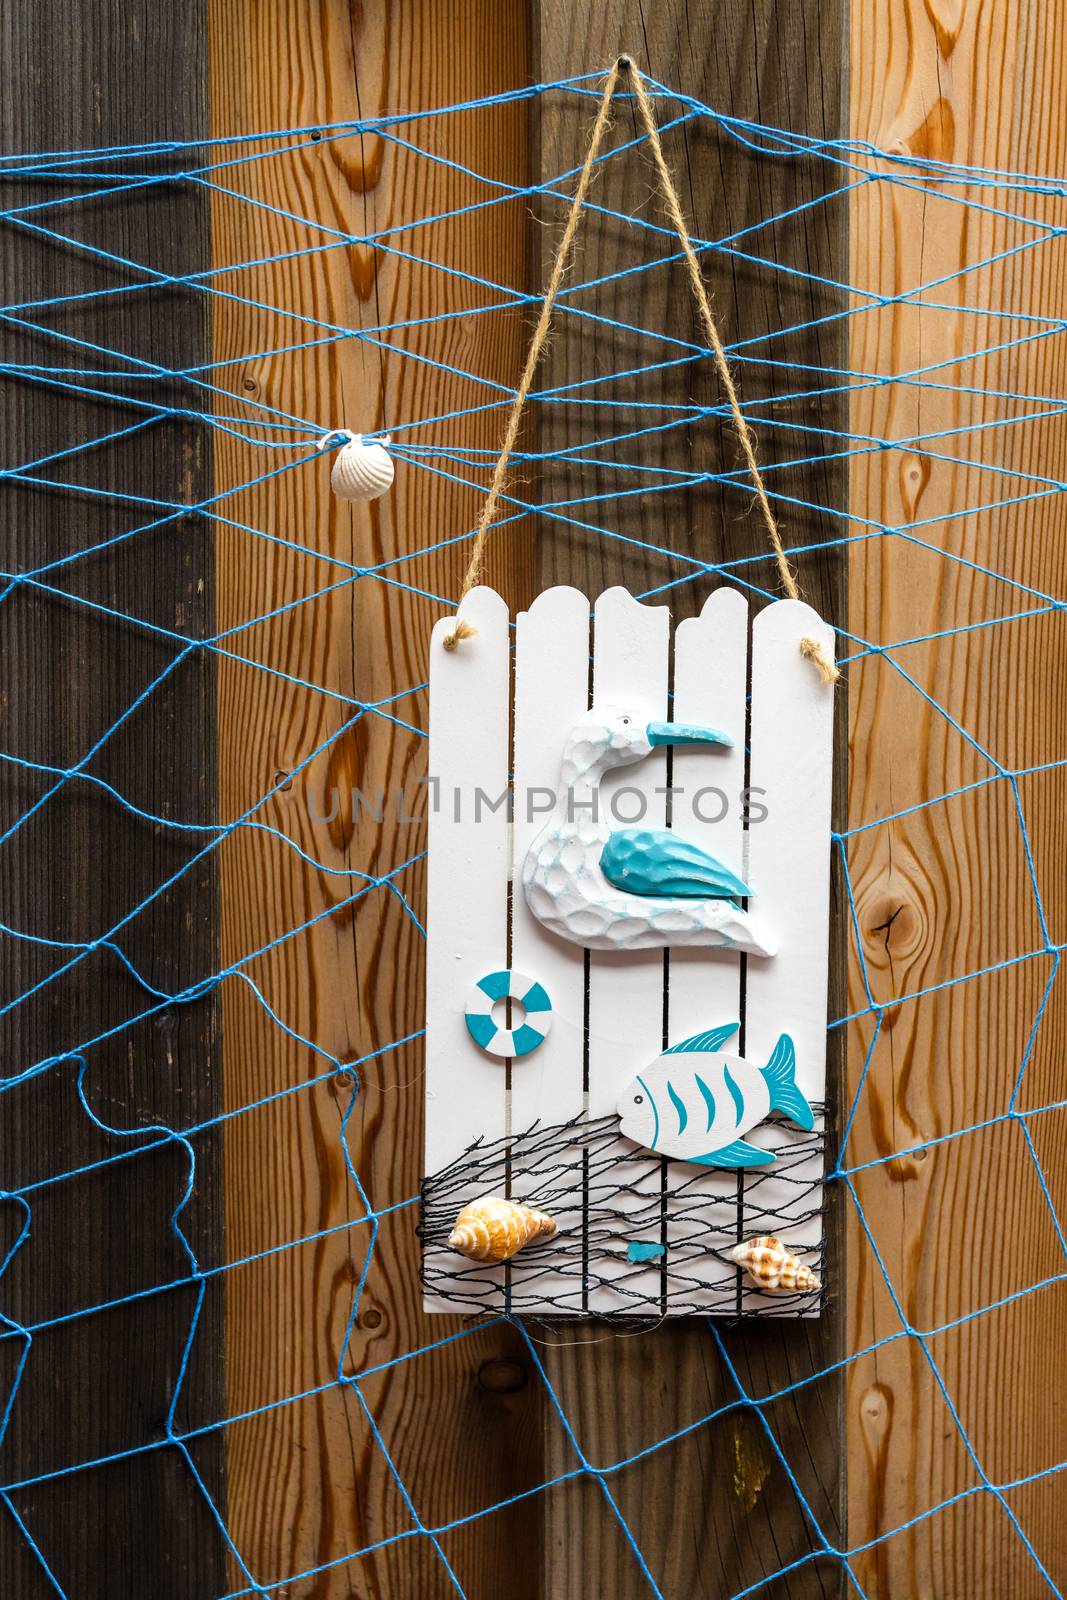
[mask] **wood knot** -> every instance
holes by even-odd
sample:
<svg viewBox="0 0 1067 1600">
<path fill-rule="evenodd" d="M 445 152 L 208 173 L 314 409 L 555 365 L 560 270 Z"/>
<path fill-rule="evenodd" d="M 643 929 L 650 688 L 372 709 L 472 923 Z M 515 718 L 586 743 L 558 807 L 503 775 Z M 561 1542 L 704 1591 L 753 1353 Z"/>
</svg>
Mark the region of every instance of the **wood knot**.
<svg viewBox="0 0 1067 1600">
<path fill-rule="evenodd" d="M 477 1380 L 480 1386 L 492 1394 L 509 1394 L 517 1392 L 524 1388 L 529 1380 L 528 1370 L 523 1364 L 513 1359 L 505 1358 L 495 1358 L 483 1362 L 477 1371 Z"/>
<path fill-rule="evenodd" d="M 921 952 L 925 945 L 927 933 L 926 920 L 918 903 L 894 883 L 894 890 L 878 889 L 867 898 L 862 921 L 867 958 L 876 966 L 886 967 L 896 962 L 907 961 Z"/>
<path fill-rule="evenodd" d="M 931 469 L 929 457 L 917 455 L 913 452 L 907 452 L 902 458 L 900 466 L 900 492 L 909 520 L 915 520 L 920 501 L 930 479 Z"/>
<path fill-rule="evenodd" d="M 859 1405 L 861 1426 L 872 1454 L 876 1456 L 884 1450 L 885 1440 L 892 1423 L 893 1409 L 893 1399 L 891 1390 L 885 1384 L 875 1383 L 865 1389 L 861 1395 Z"/>
</svg>

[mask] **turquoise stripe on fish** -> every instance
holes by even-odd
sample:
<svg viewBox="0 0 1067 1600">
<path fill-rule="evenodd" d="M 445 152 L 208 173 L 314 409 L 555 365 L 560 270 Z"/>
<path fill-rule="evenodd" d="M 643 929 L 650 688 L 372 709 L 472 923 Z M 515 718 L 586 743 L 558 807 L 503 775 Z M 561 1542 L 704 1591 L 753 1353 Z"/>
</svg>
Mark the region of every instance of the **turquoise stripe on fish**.
<svg viewBox="0 0 1067 1600">
<path fill-rule="evenodd" d="M 736 1113 L 739 1126 L 743 1116 L 745 1107 L 743 1094 L 732 1075 L 728 1065 L 724 1064 L 724 1078 L 726 1086 L 732 1098 Z"/>
<path fill-rule="evenodd" d="M 698 1074 L 694 1074 L 696 1083 L 707 1107 L 708 1118 L 707 1123 L 707 1131 L 711 1130 L 715 1115 L 715 1102 L 713 1093 L 707 1084 Z"/>
<path fill-rule="evenodd" d="M 672 1082 L 668 1081 L 667 1086 L 668 1094 L 678 1115 L 678 1134 L 681 1135 L 684 1131 L 688 1121 L 688 1112 L 683 1101 L 675 1090 Z"/>
</svg>

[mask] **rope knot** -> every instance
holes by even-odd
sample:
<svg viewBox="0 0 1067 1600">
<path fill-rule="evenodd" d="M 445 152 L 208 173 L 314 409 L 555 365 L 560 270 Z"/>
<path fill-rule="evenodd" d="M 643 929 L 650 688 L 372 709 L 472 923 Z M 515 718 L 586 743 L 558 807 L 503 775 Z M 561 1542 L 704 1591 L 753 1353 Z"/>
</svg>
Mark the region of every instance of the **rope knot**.
<svg viewBox="0 0 1067 1600">
<path fill-rule="evenodd" d="M 800 654 L 814 664 L 823 683 L 831 685 L 839 681 L 841 673 L 835 662 L 828 656 L 822 643 L 813 637 L 805 635 L 800 642 Z"/>
<path fill-rule="evenodd" d="M 453 628 L 449 634 L 444 637 L 443 645 L 447 651 L 454 651 L 459 643 L 466 639 L 476 635 L 477 629 L 463 619 L 457 618 Z"/>
</svg>

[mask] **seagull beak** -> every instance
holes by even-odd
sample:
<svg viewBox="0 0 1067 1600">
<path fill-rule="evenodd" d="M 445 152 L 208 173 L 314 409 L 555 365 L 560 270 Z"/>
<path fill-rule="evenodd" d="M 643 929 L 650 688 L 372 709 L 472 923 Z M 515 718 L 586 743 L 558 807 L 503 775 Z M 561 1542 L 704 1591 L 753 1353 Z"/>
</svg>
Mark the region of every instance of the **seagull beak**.
<svg viewBox="0 0 1067 1600">
<path fill-rule="evenodd" d="M 646 736 L 652 747 L 664 745 L 697 745 L 710 744 L 730 747 L 734 744 L 732 738 L 725 733 L 713 729 L 681 723 L 669 722 L 652 722 L 647 725 Z"/>
</svg>

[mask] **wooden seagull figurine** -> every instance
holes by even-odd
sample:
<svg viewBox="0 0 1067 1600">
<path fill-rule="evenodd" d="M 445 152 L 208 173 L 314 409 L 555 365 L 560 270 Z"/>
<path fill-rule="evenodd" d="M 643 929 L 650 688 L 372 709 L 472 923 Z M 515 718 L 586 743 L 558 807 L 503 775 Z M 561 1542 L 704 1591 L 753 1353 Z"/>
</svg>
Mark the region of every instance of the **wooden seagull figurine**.
<svg viewBox="0 0 1067 1600">
<path fill-rule="evenodd" d="M 715 730 L 676 723 L 649 722 L 630 711 L 606 707 L 592 712 L 574 727 L 564 750 L 560 783 L 552 815 L 529 849 L 524 863 L 523 884 L 529 909 L 548 930 L 583 947 L 596 950 L 631 950 L 680 946 L 720 946 L 762 955 L 774 954 L 773 940 L 737 902 L 752 895 L 749 887 L 711 855 L 671 830 L 640 827 L 613 828 L 598 804 L 598 788 L 608 769 L 639 762 L 660 745 L 732 744 L 728 736 Z"/>
</svg>

